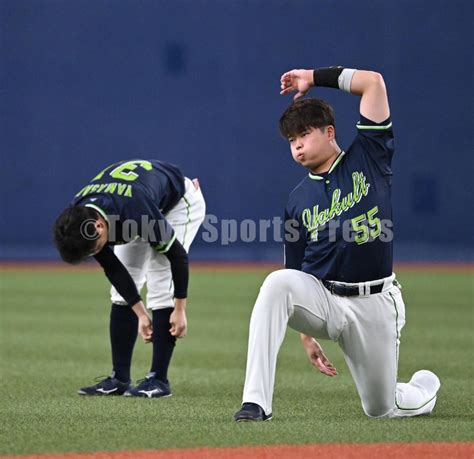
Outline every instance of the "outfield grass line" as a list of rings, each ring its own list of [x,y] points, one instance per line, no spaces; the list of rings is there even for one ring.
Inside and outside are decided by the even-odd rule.
[[[47,455],[7,456],[0,456],[1,459],[150,459],[239,459],[246,457],[266,459],[270,458],[275,459],[306,459],[310,457],[318,457],[318,459],[360,459],[378,457],[384,457],[384,459],[418,458],[445,459],[449,457],[455,457],[459,459],[472,459],[474,452],[474,442],[443,443],[385,443],[363,444],[320,444],[298,445],[247,446],[223,448],[200,448],[107,452],[75,454],[74,453]]]
[[[0,272],[31,271],[60,271],[64,272],[91,271],[101,271],[100,266],[94,262],[77,265],[69,265],[60,261],[44,261],[33,260],[29,261],[0,261]],[[219,271],[226,272],[245,271],[268,272],[284,268],[281,263],[242,261],[191,261],[190,268],[192,272],[208,272]],[[394,264],[394,272],[474,272],[474,263],[464,262],[433,262],[417,261],[415,262],[400,262]]]
[[[394,268],[395,272],[450,272],[456,273],[465,272],[474,272],[474,263],[462,262],[426,262],[421,261],[417,262],[401,262],[395,263]]]
[[[88,272],[101,270],[101,266],[93,262],[76,265],[72,265],[59,261],[42,261],[32,260],[30,261],[0,261],[0,272],[32,271],[52,271],[71,272],[84,271]]]

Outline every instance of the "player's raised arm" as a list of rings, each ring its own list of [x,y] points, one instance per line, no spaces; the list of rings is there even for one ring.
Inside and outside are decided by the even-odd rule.
[[[380,73],[369,71],[356,70],[353,74],[350,89],[350,93],[361,96],[360,109],[360,113],[366,118],[376,123],[380,123],[386,120],[390,115],[387,93],[384,80]]]
[[[357,95],[361,96],[360,113],[366,118],[378,123],[386,120],[390,115],[387,93],[384,81],[382,75],[376,72],[342,68],[344,67],[331,67],[312,70],[302,69],[297,69],[286,72],[281,77],[281,89],[280,94],[285,95],[296,92],[294,98],[296,99],[305,95],[311,87],[329,87],[342,90]]]

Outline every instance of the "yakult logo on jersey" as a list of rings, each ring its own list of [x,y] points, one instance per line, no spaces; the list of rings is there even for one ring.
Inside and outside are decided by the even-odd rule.
[[[331,207],[323,210],[319,212],[319,205],[316,205],[312,208],[307,208],[303,210],[301,217],[304,226],[311,234],[311,240],[318,240],[318,229],[328,222],[354,206],[355,204],[360,202],[363,197],[367,196],[370,185],[367,181],[366,176],[361,172],[352,172],[353,186],[353,191],[348,194],[341,199],[341,190],[337,187],[332,194]]]

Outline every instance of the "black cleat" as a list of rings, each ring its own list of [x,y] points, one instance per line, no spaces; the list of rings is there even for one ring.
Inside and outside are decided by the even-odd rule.
[[[115,374],[113,371],[110,376],[97,378],[98,383],[92,386],[84,387],[78,390],[78,395],[91,395],[102,396],[119,395],[123,395],[127,390],[131,388],[131,381],[125,382],[120,381],[115,378]]]
[[[250,421],[266,421],[272,419],[272,414],[266,415],[264,411],[258,404],[252,403],[243,403],[241,409],[235,413],[234,418],[235,422]]]
[[[143,379],[139,381],[137,386],[129,389],[125,392],[124,396],[137,397],[143,397],[154,398],[167,397],[172,396],[169,383],[166,383],[160,380],[155,378],[155,373],[151,372]]]

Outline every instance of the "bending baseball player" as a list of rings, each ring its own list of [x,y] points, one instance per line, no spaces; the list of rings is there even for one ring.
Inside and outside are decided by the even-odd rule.
[[[331,376],[338,374],[314,338],[331,339],[339,343],[357,388],[365,414],[371,417],[390,417],[413,416],[430,413],[435,405],[440,382],[435,374],[426,370],[416,371],[408,383],[397,383],[398,350],[401,330],[405,323],[405,309],[400,286],[392,271],[392,228],[391,188],[392,178],[391,163],[394,152],[393,134],[386,88],[382,76],[378,73],[338,67],[310,70],[292,70],[281,76],[281,95],[296,92],[295,101],[282,115],[279,127],[283,136],[288,139],[293,159],[308,170],[308,174],[291,193],[286,210],[285,269],[273,272],[264,281],[254,307],[250,323],[247,364],[242,408],[234,415],[236,421],[262,421],[272,418],[272,403],[277,355],[285,334],[287,325],[300,332],[303,345],[312,363],[324,374]],[[317,99],[300,99],[312,86],[337,88],[360,97],[360,120],[357,125],[357,135],[347,150],[343,151],[337,144],[333,109],[325,102]]]
[[[186,304],[189,272],[187,253],[205,214],[205,202],[198,183],[185,177],[176,166],[157,160],[129,160],[111,165],[97,175],[76,194],[70,206],[61,213],[54,225],[54,240],[63,260],[75,264],[93,256],[98,261],[112,285],[111,294],[110,334],[113,370],[111,375],[91,386],[81,388],[78,393],[82,395],[120,395],[155,398],[171,396],[171,389],[166,375],[177,339],[185,336],[187,331]],[[152,362],[150,372],[134,388],[131,383],[130,371],[133,350],[138,332],[144,341],[152,343]],[[151,320],[139,294],[146,281],[147,287],[147,307],[151,312]]]

